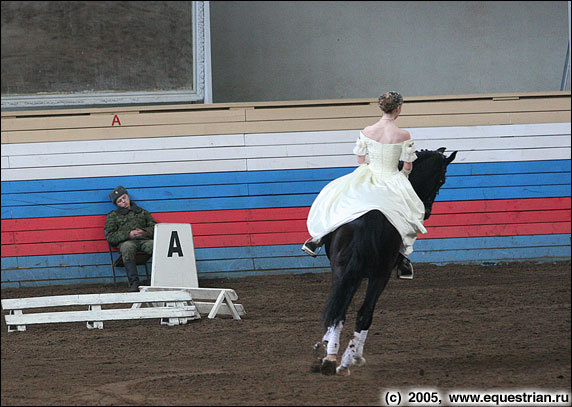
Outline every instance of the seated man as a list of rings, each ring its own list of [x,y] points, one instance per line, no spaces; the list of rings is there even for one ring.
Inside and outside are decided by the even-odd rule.
[[[136,262],[136,253],[140,250],[152,255],[153,251],[153,237],[155,221],[149,212],[139,207],[131,201],[126,189],[122,186],[117,186],[109,195],[112,202],[117,205],[117,209],[111,212],[107,215],[105,227],[105,237],[110,244],[117,247],[122,255],[129,283],[129,292],[139,292],[139,281]]]

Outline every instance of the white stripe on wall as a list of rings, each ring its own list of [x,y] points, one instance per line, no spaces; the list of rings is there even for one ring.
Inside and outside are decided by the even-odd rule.
[[[409,131],[414,140],[478,138],[526,136],[571,135],[571,123],[542,123],[539,124],[497,125],[485,126],[467,126],[403,128]],[[342,130],[334,131],[283,133],[265,133],[245,134],[246,145],[302,144],[341,142],[355,141],[359,135],[360,130]]]
[[[68,178],[106,177],[111,176],[145,175],[189,173],[221,172],[234,171],[246,171],[246,160],[220,160],[215,162],[209,161],[199,161],[154,163],[107,165],[92,166],[60,167],[54,167],[41,169],[33,168],[2,170],[2,181],[15,180],[63,179]]]
[[[351,150],[360,130],[346,131],[302,132],[255,134],[234,134],[214,136],[196,136],[118,140],[10,144],[2,146],[2,181],[112,176],[284,169],[322,168],[355,166],[357,161]],[[434,149],[445,146],[448,151],[459,150],[456,163],[570,159],[570,122],[542,124],[417,128],[411,130],[417,149]]]
[[[48,142],[36,143],[26,143],[6,144],[2,146],[2,156],[12,156],[36,154],[40,155],[76,153],[105,152],[141,150],[157,150],[182,148],[196,148],[219,147],[240,146],[244,146],[244,134],[225,134],[223,135],[166,137],[131,139],[95,140],[85,141]]]

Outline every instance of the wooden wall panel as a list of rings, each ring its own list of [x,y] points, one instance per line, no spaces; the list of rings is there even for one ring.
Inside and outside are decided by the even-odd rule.
[[[48,111],[2,112],[2,143],[86,140],[200,135],[211,134],[319,131],[346,129],[360,129],[374,122],[381,113],[375,99],[342,100],[196,105],[188,105],[86,109]],[[405,98],[403,113],[398,122],[401,127],[421,127],[556,122],[569,122],[570,104],[570,92],[554,92],[548,93],[444,96],[440,98]]]
[[[377,120],[379,113],[375,100],[279,102],[198,106],[161,106],[2,113],[2,287],[87,282],[111,282],[111,270],[103,228],[106,213],[114,209],[106,194],[117,185],[125,185],[136,202],[152,212],[159,222],[192,223],[199,276],[237,276],[255,273],[294,273],[327,271],[329,265],[323,254],[314,259],[301,253],[300,245],[308,236],[304,225],[310,204],[324,184],[355,169],[356,163],[351,150],[361,128]],[[525,94],[469,95],[407,99],[398,124],[410,130],[419,149],[446,146],[449,151],[459,151],[426,226],[429,233],[418,238],[412,262],[452,263],[570,259],[570,92]],[[116,115],[121,123],[111,125]]]
[[[346,131],[234,134],[211,136],[162,137],[121,140],[7,144],[3,149],[2,176],[4,181],[34,179],[41,169],[43,179],[79,177],[100,177],[109,176],[167,174],[197,172],[251,171],[355,166],[356,162],[352,152],[353,145],[359,134],[359,130]],[[565,123],[543,123],[535,124],[409,128],[419,149],[436,149],[442,146],[459,151],[457,162],[480,162],[570,159],[570,125]]]

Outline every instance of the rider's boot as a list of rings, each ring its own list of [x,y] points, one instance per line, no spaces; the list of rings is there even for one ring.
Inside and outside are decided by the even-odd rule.
[[[310,238],[304,244],[301,249],[306,253],[313,257],[317,257],[319,250],[318,250],[322,245],[322,243],[320,239],[316,240],[315,241]]]
[[[413,279],[414,271],[413,273],[413,268],[412,264],[408,258],[403,255],[404,254],[399,253],[399,255],[396,267],[397,269],[397,277],[400,279],[405,279],[409,280]]]

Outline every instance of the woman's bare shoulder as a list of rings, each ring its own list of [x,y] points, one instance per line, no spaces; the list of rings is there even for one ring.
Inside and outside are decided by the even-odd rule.
[[[375,140],[382,143],[400,143],[409,140],[411,137],[409,131],[401,129],[396,126],[392,126],[389,128],[384,127],[377,124],[371,125],[366,127],[361,131],[363,135],[367,137]]]
[[[409,131],[402,129],[400,129],[398,134],[401,141],[406,141],[411,139],[411,135],[410,135]]]
[[[371,125],[366,127],[361,131],[364,135],[368,136],[374,133],[376,128],[374,125]]]

